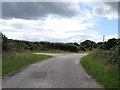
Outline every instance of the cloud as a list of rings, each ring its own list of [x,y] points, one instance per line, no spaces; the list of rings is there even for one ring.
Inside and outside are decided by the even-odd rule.
[[[43,19],[49,16],[49,15],[53,15],[57,17],[57,16],[60,17],[64,17],[68,18],[78,16],[76,15],[80,16],[78,15],[85,16],[92,16],[91,14],[93,13],[94,14],[93,17],[96,16],[109,18],[107,19],[113,19],[118,18],[118,2],[109,2],[106,0],[101,0],[101,2],[87,2],[85,3],[91,4],[91,5],[93,9],[92,13],[91,13],[85,9],[84,8],[84,12],[80,7],[80,3],[82,2],[3,2],[2,5],[2,13],[3,19],[9,18],[13,18],[30,19],[41,19],[39,18]]]
[[[9,38],[12,39],[24,40],[31,41],[43,41],[60,42],[77,42],[79,43],[83,41],[89,39],[98,42],[98,41],[102,41],[102,37],[96,30],[92,30],[92,28],[96,25],[92,22],[88,22],[84,23],[83,22],[76,19],[70,19],[62,18],[60,19],[52,17],[48,17],[50,18],[46,18],[44,21],[40,19],[38,20],[32,20],[16,19],[17,18],[6,20],[2,20],[2,26],[1,25],[0,27],[2,27],[2,32],[4,34]],[[112,38],[112,35],[110,38],[110,36],[106,39]]]
[[[69,1],[76,2],[118,2],[120,0],[5,0],[1,2],[71,2]]]
[[[118,2],[93,2],[89,4],[92,4],[93,10],[93,14],[96,16],[109,18],[107,19],[117,19],[118,17]]]
[[[31,38],[32,36],[39,39],[35,39],[40,41],[44,40],[61,41],[65,39],[66,37],[67,41],[65,42],[68,42],[70,37],[75,36],[80,34],[81,36],[83,30],[92,28],[95,24],[93,22],[81,23],[83,22],[76,19],[68,19],[64,18],[60,19],[52,17],[48,17],[50,18],[46,18],[44,21],[40,19],[38,20],[32,20],[16,19],[17,18],[6,20],[2,20],[2,31],[8,38],[17,39],[28,39],[29,36],[29,40],[34,40]]]
[[[55,15],[63,17],[73,17],[77,15],[78,14],[80,14],[79,6],[78,3],[64,2],[3,2],[2,5],[2,14],[3,18],[14,18],[29,19],[37,19],[49,16],[50,15]]]

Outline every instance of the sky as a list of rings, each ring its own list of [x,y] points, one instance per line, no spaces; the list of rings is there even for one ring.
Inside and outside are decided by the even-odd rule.
[[[118,2],[108,2],[105,0],[100,1],[102,2],[85,2],[81,0],[76,1],[76,2],[73,1],[61,2],[20,2],[17,0],[17,2],[11,1],[13,2],[2,2],[2,18],[0,18],[1,23],[0,26],[2,28],[1,32],[6,35],[9,39],[13,39],[31,41],[39,41],[60,42],[65,42],[63,43],[71,42],[75,42],[79,43],[86,40],[91,40],[97,42],[102,42],[103,38],[103,35],[105,35],[105,41],[106,41],[111,38],[117,38],[118,36],[118,17],[119,19],[118,12]]]

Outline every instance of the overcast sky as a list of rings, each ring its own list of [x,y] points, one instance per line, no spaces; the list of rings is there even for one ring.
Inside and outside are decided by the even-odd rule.
[[[0,27],[2,27],[2,33],[6,35],[8,38],[13,39],[23,40],[34,41],[41,41],[60,42],[77,42],[79,43],[83,41],[88,39],[97,42],[102,41],[102,38],[104,34],[106,36],[104,40],[107,40],[111,38],[117,38],[118,36],[118,3],[116,2],[104,2],[104,0],[101,1],[103,2],[83,2],[80,0],[80,2],[30,2],[2,2],[2,19],[1,17],[2,24],[0,24]]]

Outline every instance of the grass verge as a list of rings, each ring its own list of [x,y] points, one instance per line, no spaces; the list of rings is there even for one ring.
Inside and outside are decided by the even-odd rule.
[[[0,53],[0,77],[2,74],[2,55]]]
[[[41,51],[37,52],[39,51],[35,51],[33,52],[44,53],[55,53],[68,54],[73,54],[86,53],[90,53],[90,51],[85,51],[73,52],[60,50],[50,50],[46,51]]]
[[[99,58],[96,56],[96,57],[91,54],[88,55],[82,58],[80,62],[81,62],[82,66],[84,67],[88,74],[90,74],[94,79],[95,77],[95,80],[101,84],[104,88],[109,89],[114,88],[118,88],[118,69],[111,65],[107,63],[105,59],[103,57]]]
[[[2,57],[2,76],[9,75],[11,73],[16,72],[14,71],[18,70],[23,67],[27,65],[29,65],[33,63],[41,61],[45,59],[51,58],[53,56],[43,55],[37,55],[30,53],[11,53],[7,54],[3,54]]]

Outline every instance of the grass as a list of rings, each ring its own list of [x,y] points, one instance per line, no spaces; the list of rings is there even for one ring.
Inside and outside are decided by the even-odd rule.
[[[85,51],[73,52],[60,50],[49,50],[47,51],[40,51],[38,52],[37,50],[38,53],[57,53],[68,54],[81,53],[89,53],[91,51]],[[35,52],[36,52],[36,51],[35,51]]]
[[[0,77],[2,74],[2,57],[0,53]]]
[[[23,67],[27,65],[29,65],[33,63],[41,61],[45,59],[51,58],[53,56],[43,55],[37,55],[30,53],[11,53],[7,54],[3,54],[2,57],[2,76],[5,76],[10,74],[16,71],[17,70],[18,70]]]
[[[88,73],[105,88],[107,89],[114,88],[118,88],[118,69],[116,68],[112,65],[107,63],[107,61],[105,59],[108,57],[105,57],[105,55],[100,57],[100,53],[101,54],[100,52],[98,58],[97,55],[95,56],[92,54],[90,54],[82,58],[80,62],[81,62],[82,66],[84,67],[87,72]],[[104,57],[106,58],[103,58]]]

